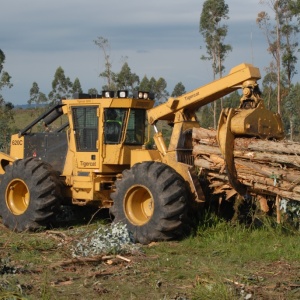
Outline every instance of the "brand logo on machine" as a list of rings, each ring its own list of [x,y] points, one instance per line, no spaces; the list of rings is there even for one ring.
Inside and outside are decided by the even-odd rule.
[[[199,92],[196,92],[196,93],[189,95],[185,96],[185,100],[187,100],[187,101],[192,99],[194,97],[199,96]]]
[[[83,167],[95,167],[96,166],[96,162],[90,162],[80,161],[80,165]]]

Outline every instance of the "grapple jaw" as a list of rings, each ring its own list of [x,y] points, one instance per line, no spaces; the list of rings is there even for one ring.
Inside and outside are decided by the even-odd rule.
[[[240,107],[237,109],[232,108],[228,109],[223,109],[220,115],[217,136],[220,148],[226,165],[229,181],[233,188],[242,196],[247,194],[247,190],[246,186],[239,182],[234,161],[234,141],[235,137],[255,137],[263,139],[274,139],[281,140],[284,136],[283,125],[279,114],[273,113],[265,108],[263,101],[260,97],[260,92],[256,83],[247,81],[243,86],[243,96],[241,99]]]

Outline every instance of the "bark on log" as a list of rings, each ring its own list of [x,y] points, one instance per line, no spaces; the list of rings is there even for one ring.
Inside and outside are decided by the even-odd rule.
[[[239,181],[248,186],[248,190],[259,195],[260,194],[279,196],[300,201],[300,155],[300,144],[287,141],[271,141],[261,140],[254,138],[235,138],[234,151],[235,163]],[[193,128],[193,146],[194,164],[200,168],[206,175],[214,194],[226,191],[228,195],[232,193],[226,172],[225,165],[218,144],[216,136],[216,131],[202,128]]]
[[[300,193],[298,188],[296,187],[292,190],[289,189],[285,190],[276,186],[272,185],[267,185],[266,182],[262,183],[258,182],[260,180],[254,181],[250,181],[248,177],[241,175],[243,174],[238,174],[240,182],[247,186],[249,192],[258,195],[262,194],[269,195],[274,195],[272,196],[278,195],[282,197],[295,200],[300,201]],[[220,180],[223,182],[223,186],[220,185],[220,181],[218,181],[218,190],[214,190],[213,193],[217,194],[222,192],[226,193],[226,190],[230,190],[229,183],[227,175],[209,172],[207,175],[210,182],[212,182],[209,187],[214,188],[216,180]]]
[[[285,154],[300,155],[300,143],[293,142],[284,140],[282,141],[274,141],[264,140],[253,138],[235,138],[235,149],[253,151],[265,151],[266,148],[268,151],[274,153]],[[218,145],[217,140],[217,133],[215,130],[211,130],[202,128],[193,128],[192,138],[197,141],[201,141],[201,144]]]
[[[252,161],[262,162],[272,164],[276,163],[281,164],[286,164],[293,165],[296,169],[300,169],[300,156],[275,153],[273,153],[266,147],[264,148],[264,152],[252,151],[245,151],[241,150],[235,146],[234,157],[241,158]],[[215,146],[204,144],[195,144],[193,148],[193,156],[202,155],[207,155],[212,154],[221,155],[221,152],[217,145]]]

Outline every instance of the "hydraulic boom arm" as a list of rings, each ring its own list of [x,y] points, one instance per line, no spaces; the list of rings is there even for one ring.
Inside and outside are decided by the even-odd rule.
[[[183,110],[194,112],[201,107],[218,99],[240,88],[245,81],[250,80],[256,81],[261,78],[259,69],[249,64],[241,64],[230,70],[229,74],[204,86],[187,93],[179,97],[173,98],[169,98],[167,102],[148,110],[148,120],[150,124],[154,124],[157,120],[165,120],[173,122],[175,118],[175,114]]]
[[[157,148],[166,162],[170,165],[179,162],[183,156],[179,153],[187,149],[189,133],[192,127],[198,127],[196,112],[200,107],[217,100],[226,95],[238,89],[243,89],[240,105],[237,109],[223,109],[220,116],[218,127],[218,142],[225,161],[229,181],[235,190],[242,195],[247,194],[247,189],[238,180],[233,154],[235,137],[240,136],[249,136],[267,139],[281,139],[284,135],[282,123],[280,116],[271,112],[265,108],[263,101],[260,97],[260,93],[257,82],[261,77],[259,69],[249,64],[241,64],[230,70],[228,75],[183,95],[175,98],[170,98],[167,102],[148,110],[148,122],[154,126],[158,120],[165,120],[172,124],[173,128],[168,149],[166,146],[162,137],[162,133],[157,131],[154,138]],[[179,173],[184,175],[184,171]],[[192,187],[192,191],[197,189]]]

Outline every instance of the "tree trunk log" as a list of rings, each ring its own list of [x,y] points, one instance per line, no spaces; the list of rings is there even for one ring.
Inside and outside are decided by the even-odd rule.
[[[261,151],[266,148],[271,152],[275,153],[286,154],[300,155],[300,143],[283,140],[284,141],[272,141],[264,140],[253,138],[235,138],[235,148],[241,150],[246,150]],[[217,138],[217,132],[212,129],[197,128],[193,128],[192,138],[197,141],[201,141],[201,144],[218,145]]]
[[[254,138],[235,138],[234,153],[235,163],[239,181],[248,187],[248,191],[258,195],[268,195],[279,196],[300,201],[300,144],[286,141],[275,141],[261,140]],[[193,149],[194,163],[206,176],[214,193],[220,193],[225,192],[229,195],[233,195],[231,189],[226,172],[225,164],[219,148],[216,135],[216,131],[202,128],[193,128]]]

